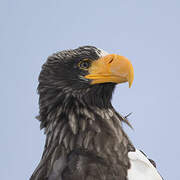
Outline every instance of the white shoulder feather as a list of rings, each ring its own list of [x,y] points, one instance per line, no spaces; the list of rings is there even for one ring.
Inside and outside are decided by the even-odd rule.
[[[128,180],[163,180],[161,176],[160,175],[157,170],[148,159],[143,153],[136,149],[136,151],[128,153],[128,158],[129,156],[131,166],[129,170],[128,171]]]

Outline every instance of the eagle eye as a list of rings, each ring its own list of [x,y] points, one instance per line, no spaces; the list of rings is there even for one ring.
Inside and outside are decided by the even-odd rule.
[[[87,68],[89,68],[91,64],[91,60],[85,59],[81,61],[80,61],[78,65],[80,69],[87,70],[89,69]]]

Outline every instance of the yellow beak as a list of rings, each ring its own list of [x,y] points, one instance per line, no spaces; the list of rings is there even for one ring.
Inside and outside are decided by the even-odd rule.
[[[127,82],[129,83],[129,87],[131,87],[134,77],[134,72],[133,67],[130,61],[126,58],[122,56],[114,54],[110,54],[110,55],[105,56],[95,61],[93,61],[91,66],[88,71],[89,71],[89,74],[85,76],[85,78],[93,80],[91,82],[91,84],[105,83],[109,82],[118,83],[122,83]]]

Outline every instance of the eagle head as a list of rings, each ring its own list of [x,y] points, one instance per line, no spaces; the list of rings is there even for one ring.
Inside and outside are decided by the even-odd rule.
[[[116,84],[121,83],[128,82],[130,88],[133,82],[134,74],[132,65],[128,59],[122,56],[114,54],[109,54],[102,50],[92,46],[83,46],[76,49],[70,50],[65,50],[54,54],[50,56],[42,67],[42,70],[39,77],[39,82],[38,91],[40,95],[40,101],[39,99],[40,109],[40,113],[41,117],[57,105],[61,104],[65,104],[70,101],[74,98],[88,105],[103,107],[111,105],[110,100],[111,102],[112,93]]]

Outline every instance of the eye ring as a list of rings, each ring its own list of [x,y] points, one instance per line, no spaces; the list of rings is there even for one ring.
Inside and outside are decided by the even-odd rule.
[[[83,60],[78,63],[78,67],[81,69],[85,70],[89,70],[87,69],[89,68],[91,64],[91,60],[87,59],[85,59]]]

